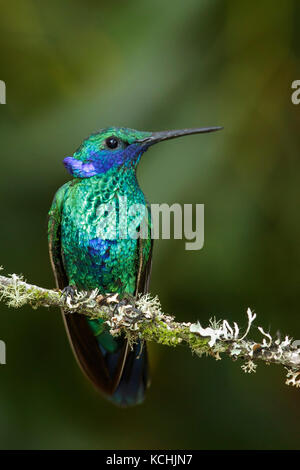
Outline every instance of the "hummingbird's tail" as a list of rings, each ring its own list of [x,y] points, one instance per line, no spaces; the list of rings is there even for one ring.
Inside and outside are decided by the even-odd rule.
[[[74,354],[82,370],[100,392],[104,393],[109,400],[120,406],[126,407],[138,404],[143,401],[146,389],[148,385],[148,361],[146,344],[139,342],[130,347],[127,340],[122,336],[114,338],[108,332],[103,329],[103,320],[90,320],[83,316],[74,313],[71,315],[63,315],[66,328]]]
[[[143,346],[140,341],[132,347],[134,349],[129,351],[125,362],[123,372],[119,384],[110,399],[116,404],[123,407],[131,406],[142,403],[144,399],[146,389],[148,385],[148,357],[146,342]]]

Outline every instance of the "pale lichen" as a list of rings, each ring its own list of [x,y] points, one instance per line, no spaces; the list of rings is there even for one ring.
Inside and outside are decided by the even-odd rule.
[[[291,369],[287,369],[287,371],[288,371],[286,376],[287,378],[285,383],[288,385],[295,386],[296,388],[300,388],[300,371],[296,371]]]
[[[241,369],[246,373],[250,373],[248,374],[254,373],[256,372],[257,364],[255,364],[251,359],[241,366]]]
[[[0,292],[0,300],[4,299],[7,305],[14,308],[19,308],[31,302],[34,297],[34,293],[24,287],[24,280],[22,276],[18,276],[15,274],[10,275],[11,282],[7,285],[1,285]]]
[[[247,313],[248,322],[245,332],[241,333],[241,329],[236,322],[230,323],[226,320],[210,319],[207,326],[203,326],[200,322],[195,323],[185,322],[176,322],[173,316],[163,313],[158,297],[152,297],[148,294],[141,295],[136,298],[126,295],[122,296],[116,293],[102,294],[96,289],[90,292],[85,292],[76,290],[63,292],[56,290],[50,290],[27,284],[22,277],[14,274],[9,277],[0,276],[0,300],[4,300],[8,306],[17,308],[29,303],[33,308],[54,306],[62,308],[66,314],[81,314],[93,319],[103,319],[105,325],[112,335],[124,334],[132,346],[137,340],[146,341],[153,341],[160,344],[174,347],[183,344],[188,345],[192,352],[199,356],[208,355],[219,361],[224,354],[234,360],[243,360],[242,370],[247,373],[255,372],[258,360],[268,364],[272,363],[285,366],[288,371],[286,383],[300,388],[300,341],[294,341],[287,335],[282,341],[278,336],[274,340],[270,332],[266,332],[261,326],[256,329],[261,335],[260,341],[254,341],[248,338],[250,331],[253,331],[253,323],[257,316],[248,308]]]

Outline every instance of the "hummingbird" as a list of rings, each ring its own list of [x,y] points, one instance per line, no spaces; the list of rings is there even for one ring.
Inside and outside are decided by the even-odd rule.
[[[142,155],[153,145],[163,141],[193,134],[209,133],[222,128],[216,127],[174,130],[155,132],[140,131],[128,128],[108,127],[90,135],[74,153],[63,160],[64,166],[73,178],[61,187],[56,193],[49,212],[48,229],[49,253],[57,287],[66,292],[98,289],[99,293],[118,293],[121,297],[126,295],[137,296],[148,292],[151,272],[153,244],[151,237],[151,215],[150,208],[138,183],[136,175],[137,167]],[[79,365],[86,376],[103,395],[115,404],[124,407],[142,403],[149,381],[147,345],[140,341],[131,346],[125,336],[112,336],[107,329],[103,319],[92,319],[77,313],[67,314],[62,311],[65,327],[75,356]],[[145,210],[147,237],[124,236],[125,228],[120,216],[120,206],[126,197],[127,216],[131,225],[138,234],[141,223],[141,217],[137,217],[129,208],[136,203]],[[108,205],[114,206],[115,210],[107,210]]]

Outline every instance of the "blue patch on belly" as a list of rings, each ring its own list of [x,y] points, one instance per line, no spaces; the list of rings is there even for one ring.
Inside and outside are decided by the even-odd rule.
[[[110,254],[112,246],[116,245],[117,241],[118,240],[108,240],[97,238],[96,238],[89,241],[88,250],[89,253],[91,257],[100,258],[104,259],[102,260],[107,260],[110,256]]]
[[[112,247],[116,246],[117,242],[116,240],[105,240],[98,238],[96,238],[89,241],[88,247],[88,251],[92,267],[93,277],[96,277],[103,288],[110,288],[114,280],[113,271],[112,273],[113,263],[113,259],[114,255],[112,252]]]

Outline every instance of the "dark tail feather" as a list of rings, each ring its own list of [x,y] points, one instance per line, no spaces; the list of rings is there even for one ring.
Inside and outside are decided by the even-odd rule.
[[[122,375],[119,384],[117,388],[111,397],[112,402],[124,407],[131,406],[142,403],[144,399],[145,392],[148,385],[148,357],[146,343],[142,344],[140,341],[133,346],[133,350],[130,350],[127,356]]]
[[[125,338],[119,336],[115,339],[117,346],[114,352],[109,352],[108,348],[104,346],[104,335],[95,336],[87,320],[84,316],[73,313],[69,315],[63,315],[65,324],[74,354],[81,368],[86,375],[96,387],[100,391],[109,399],[120,406],[131,406],[142,402],[144,398],[144,394],[148,384],[148,364],[146,344],[145,342],[142,347],[140,342],[136,343],[131,351]]]

